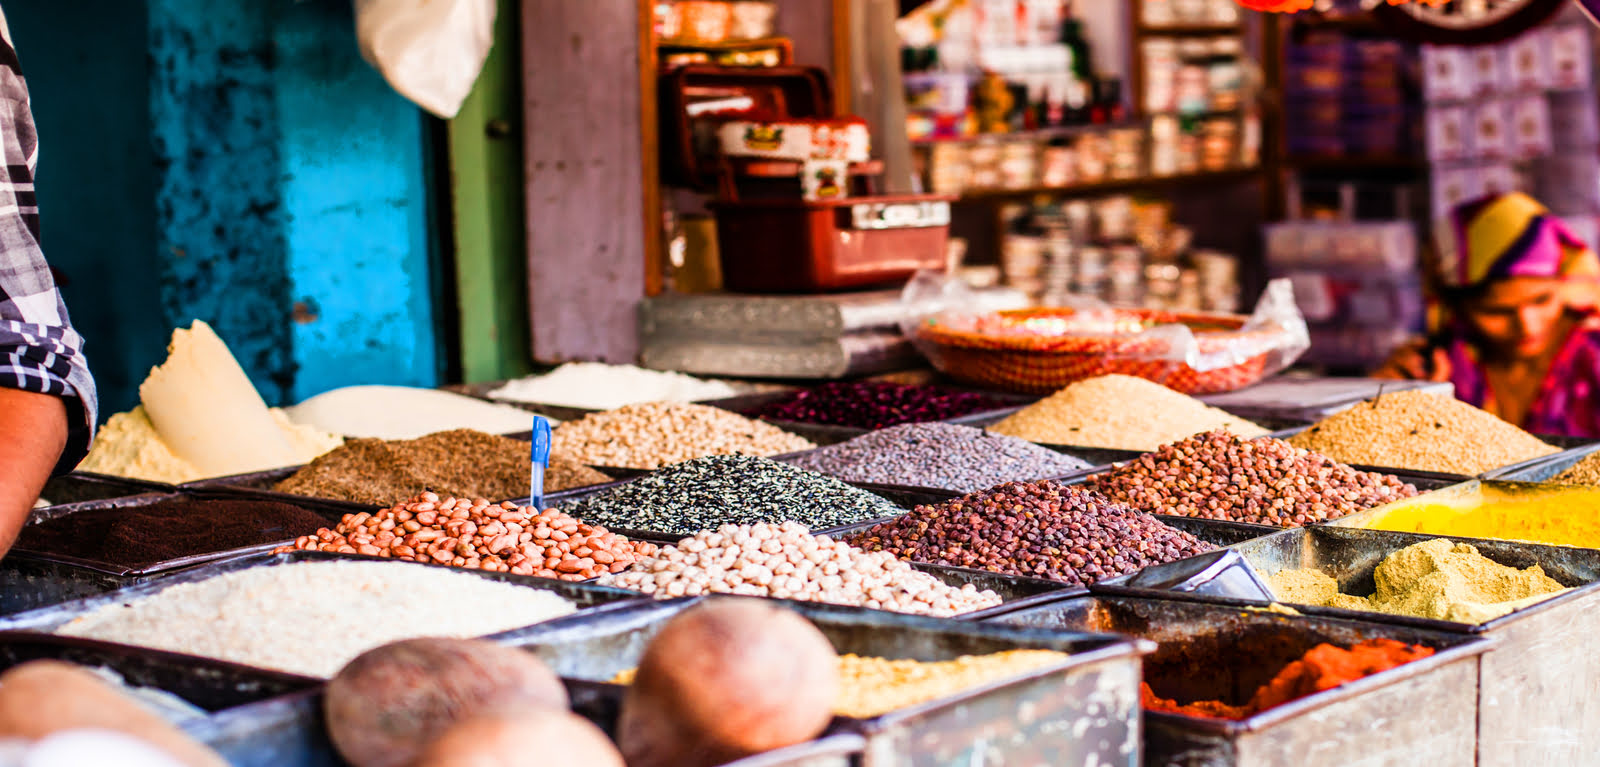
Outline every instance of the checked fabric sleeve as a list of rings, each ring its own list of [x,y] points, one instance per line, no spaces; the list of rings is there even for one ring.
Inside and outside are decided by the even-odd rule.
[[[83,338],[75,331],[40,246],[39,213],[33,180],[38,145],[26,86],[4,17],[0,14],[0,147],[4,151],[5,175],[0,180],[0,386],[58,396],[67,403],[69,414],[69,439],[57,471],[70,471],[87,452],[97,418],[96,389],[83,352]]]

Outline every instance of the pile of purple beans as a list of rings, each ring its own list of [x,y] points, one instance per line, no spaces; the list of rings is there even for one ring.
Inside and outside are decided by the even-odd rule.
[[[802,390],[748,414],[772,419],[816,424],[878,429],[904,424],[932,422],[1007,407],[1009,403],[981,394],[925,385],[909,385],[878,381],[828,383],[814,388]]]

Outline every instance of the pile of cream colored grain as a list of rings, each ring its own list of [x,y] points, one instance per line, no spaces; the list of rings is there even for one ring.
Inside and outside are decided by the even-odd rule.
[[[1222,428],[1242,438],[1255,438],[1270,433],[1262,427],[1151,381],[1124,375],[1108,375],[1077,382],[989,427],[989,431],[1038,443],[1112,449],[1150,451],[1197,434]]]

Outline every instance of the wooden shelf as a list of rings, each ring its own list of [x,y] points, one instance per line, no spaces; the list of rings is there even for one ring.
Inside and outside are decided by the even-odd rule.
[[[1157,190],[1245,181],[1261,177],[1263,171],[1258,166],[1220,171],[1207,171],[1169,176],[1151,176],[1134,179],[1119,179],[1057,187],[1032,187],[1016,189],[973,189],[962,192],[958,201],[993,201],[1024,200],[1037,196],[1077,197],[1145,190]]]
[[[1283,164],[1290,169],[1305,172],[1335,174],[1416,173],[1424,172],[1429,166],[1424,159],[1413,157],[1378,155],[1352,155],[1343,157],[1325,156],[1286,157]]]
[[[1387,32],[1384,27],[1369,13],[1319,15],[1302,13],[1293,15],[1289,20],[1295,32],[1307,32],[1320,31],[1380,34]]]
[[[714,52],[735,51],[778,47],[788,44],[788,39],[781,37],[773,37],[749,40],[739,40],[725,41],[718,43],[703,43],[677,39],[661,39],[656,43],[659,49]]]
[[[1151,25],[1140,23],[1135,28],[1138,35],[1143,36],[1168,37],[1196,37],[1237,36],[1243,34],[1243,27],[1239,24],[1230,25],[1224,24],[1191,24]]]

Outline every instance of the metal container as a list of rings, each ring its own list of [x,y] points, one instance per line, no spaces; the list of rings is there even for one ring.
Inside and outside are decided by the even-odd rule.
[[[56,660],[93,668],[106,668],[116,672],[130,685],[165,691],[209,712],[219,711],[296,692],[320,685],[321,680],[214,660],[85,639],[27,632],[0,632],[0,671],[34,660]]]
[[[322,692],[310,691],[225,711],[186,728],[189,734],[214,749],[233,767],[346,767],[346,762],[338,757],[328,735],[322,713]],[[810,742],[757,755],[731,763],[723,767],[852,767],[866,742],[859,735],[834,734]],[[574,712],[590,720],[614,739],[621,694],[618,687],[566,679],[568,696]]]
[[[175,487],[167,484],[85,472],[75,472],[51,478],[39,495],[53,506],[112,499],[153,492],[171,492]]]
[[[1537,483],[1548,482],[1576,465],[1591,455],[1600,450],[1600,442],[1579,448],[1571,449],[1545,458],[1523,463],[1484,474],[1482,478],[1488,480]]]
[[[279,540],[242,548],[228,549],[154,562],[127,565],[81,557],[27,549],[20,543],[6,554],[5,562],[26,561],[71,566],[124,579],[148,577],[216,561],[262,553],[293,542],[294,537],[290,536]],[[83,512],[113,509],[131,509],[172,501],[240,500],[243,496],[235,494],[198,491],[176,491],[165,493],[152,493],[115,499],[49,507],[35,511],[27,524],[33,525]],[[290,504],[318,514],[332,527],[342,518],[344,511],[313,499],[297,497]]]
[[[1600,727],[1595,727],[1593,692],[1600,687],[1600,656],[1589,645],[1600,630],[1600,551],[1477,539],[1450,538],[1475,545],[1482,555],[1502,564],[1523,569],[1538,563],[1550,577],[1574,589],[1484,624],[1465,624],[1361,611],[1295,606],[1301,613],[1496,639],[1495,651],[1481,656],[1479,663],[1478,766],[1485,767],[1536,764],[1581,764],[1600,752]],[[1440,537],[1328,526],[1294,529],[1234,547],[1264,576],[1286,569],[1315,568],[1334,577],[1343,593],[1368,594],[1374,592],[1373,570],[1384,557],[1407,546]],[[1181,600],[1239,606],[1245,603],[1170,592],[1144,592],[1125,588],[1119,578],[1090,587],[1098,594]]]
[[[849,608],[788,603],[789,607],[815,624],[841,653],[932,661],[1023,648],[1051,649],[1071,654],[1064,662],[927,703],[868,719],[836,719],[834,730],[859,734],[867,739],[861,767],[995,764],[1134,765],[1139,762],[1138,657],[1154,649],[1148,642],[1104,635],[1070,633],[943,620]],[[704,597],[631,605],[560,626],[533,627],[506,640],[532,649],[564,677],[602,682],[636,666],[648,642],[669,619]]]
[[[1435,648],[1433,656],[1298,699],[1243,720],[1222,720],[1146,710],[1143,764],[1149,767],[1344,767],[1348,765],[1473,765],[1476,745],[1478,664],[1493,642],[1465,635],[1317,616],[1298,616],[1193,602],[1101,596],[1066,600],[1009,614],[993,622],[1013,626],[1059,630],[1116,633],[1156,642],[1160,647],[1143,661],[1143,679],[1160,696],[1181,701],[1218,700],[1240,705],[1284,667],[1321,642],[1348,647],[1367,639],[1386,638]]]
[[[229,573],[255,568],[280,566],[311,561],[386,562],[395,566],[430,567],[515,585],[551,591],[572,602],[581,610],[605,608],[613,604],[642,599],[639,594],[616,588],[487,571],[313,551],[296,551],[282,554],[259,554],[207,564],[138,583],[107,594],[98,595],[0,618],[0,631],[14,630],[50,632],[75,619],[107,605],[127,603],[153,595],[175,585],[198,582]]]

